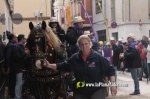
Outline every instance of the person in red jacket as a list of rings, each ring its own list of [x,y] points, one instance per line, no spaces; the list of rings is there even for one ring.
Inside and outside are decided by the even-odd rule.
[[[139,80],[142,81],[143,73],[144,72],[146,76],[147,73],[145,71],[146,65],[147,67],[146,58],[146,53],[144,51],[144,47],[141,41],[138,45],[138,48],[140,55],[142,66],[143,67],[139,69]]]

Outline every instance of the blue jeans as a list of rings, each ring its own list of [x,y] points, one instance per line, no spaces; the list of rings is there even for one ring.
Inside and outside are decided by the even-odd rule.
[[[150,79],[150,63],[147,64],[147,66],[148,76]]]
[[[142,65],[142,69],[141,67],[140,70],[139,78],[142,78],[143,76],[143,71],[147,77],[148,75],[147,76],[147,71],[145,71],[145,70],[147,66],[147,64],[146,59],[142,59],[141,61]]]
[[[137,75],[138,69],[139,68],[129,68],[131,73],[132,78],[134,82],[134,92],[140,92],[139,86],[138,73]]]
[[[115,81],[117,81],[117,66],[112,67],[115,69]]]
[[[23,73],[17,73],[16,76],[16,80],[15,93],[15,99],[21,99],[22,97],[22,91],[23,79],[22,80],[23,76]]]

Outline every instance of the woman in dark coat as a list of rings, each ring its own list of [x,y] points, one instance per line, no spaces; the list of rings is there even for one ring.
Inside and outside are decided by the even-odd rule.
[[[65,40],[65,31],[60,27],[59,22],[55,19],[57,18],[52,18],[50,22],[49,23],[50,28],[51,27],[53,32],[57,35],[61,42],[64,44]]]

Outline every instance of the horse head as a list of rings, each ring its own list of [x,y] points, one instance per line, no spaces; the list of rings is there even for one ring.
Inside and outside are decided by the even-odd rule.
[[[36,60],[41,59],[48,59],[49,61],[49,62],[53,63],[55,62],[56,54],[55,56],[56,52],[57,52],[61,49],[60,48],[61,43],[57,36],[52,32],[51,28],[47,27],[45,20],[44,22],[43,20],[42,24],[39,24],[34,26],[32,22],[29,23],[29,25],[30,33],[28,37],[26,47],[27,45],[27,47],[30,51],[31,57]]]
[[[27,42],[27,46],[30,50],[31,54],[32,54],[36,51],[41,51],[45,53],[46,51],[45,46],[46,48],[45,44],[46,38],[44,34],[44,30],[46,29],[46,24],[44,20],[42,23],[42,27],[41,24],[37,24],[35,27],[31,21],[29,24],[30,32]]]

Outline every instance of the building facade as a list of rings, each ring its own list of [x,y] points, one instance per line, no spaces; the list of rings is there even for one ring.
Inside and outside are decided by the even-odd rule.
[[[14,10],[14,16],[15,14],[14,18],[17,20],[13,23],[13,32],[17,34],[23,34],[27,37],[30,31],[29,28],[29,22],[33,22],[34,25],[38,24],[42,22],[42,20],[45,20],[47,22],[47,26],[50,20],[51,12],[51,0],[21,0],[17,1],[19,0],[14,0],[14,5],[15,3]]]
[[[92,12],[92,0],[81,0],[82,4],[83,2],[84,9],[79,2],[79,0],[55,0],[54,5],[54,10],[55,8],[54,15],[55,16],[56,16],[62,27],[63,27],[66,31],[68,27],[71,26],[72,23],[71,22],[74,17],[80,16],[85,20],[84,25],[84,30],[91,30],[91,28],[89,20],[86,14],[85,13],[84,8],[85,8],[90,18],[91,23],[93,23]]]
[[[94,28],[97,32],[99,40],[106,41],[108,40],[108,37],[112,36],[116,38],[117,41],[120,38],[122,38],[125,42],[127,37],[130,33],[134,33],[134,36],[135,34],[137,40],[142,38],[143,35],[150,37],[150,0],[144,0],[144,2],[140,0],[99,0],[101,2],[104,15],[105,15],[106,21],[108,25],[108,33],[107,30],[106,26],[104,23],[104,18],[101,11],[100,11],[97,13],[98,8],[96,2],[97,0],[92,0],[93,10],[93,20]],[[109,32],[109,36],[108,34]]]
[[[30,31],[29,28],[29,22],[33,22],[33,24],[38,24],[42,22],[44,19],[47,23],[50,21],[51,13],[51,5],[52,1],[50,0],[19,0],[0,0],[1,4],[0,2],[0,34],[4,35],[3,34],[3,32],[8,31],[12,33],[19,34],[23,34],[27,37]]]

